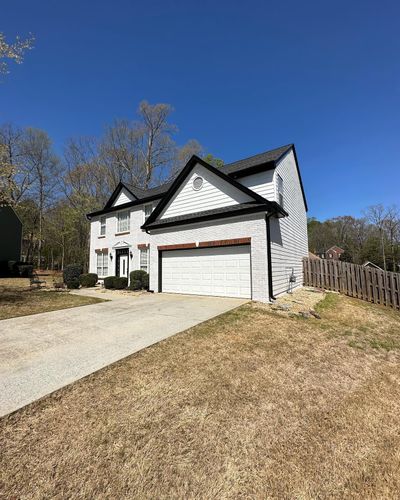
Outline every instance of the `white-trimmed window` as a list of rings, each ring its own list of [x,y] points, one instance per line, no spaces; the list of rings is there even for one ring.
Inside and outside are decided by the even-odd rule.
[[[106,217],[104,216],[103,215],[100,219],[100,236],[105,236],[106,232]]]
[[[98,252],[97,255],[97,273],[98,277],[107,277],[108,275],[108,252]]]
[[[146,271],[148,274],[149,270],[149,249],[147,248],[144,248],[140,249],[140,269]]]
[[[153,210],[153,204],[149,203],[144,205],[143,214],[143,221],[146,222],[146,221],[151,214]]]
[[[284,205],[284,190],[283,181],[282,177],[278,174],[277,179],[277,183],[278,201],[279,204],[282,208]]]
[[[130,230],[130,212],[128,211],[124,211],[122,212],[118,212],[117,229],[118,233],[122,232],[126,232]]]

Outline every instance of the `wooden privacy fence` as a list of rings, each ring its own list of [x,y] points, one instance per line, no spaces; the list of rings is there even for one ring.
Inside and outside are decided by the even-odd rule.
[[[304,283],[306,285],[339,292],[347,295],[374,303],[385,305],[400,310],[400,274],[354,264],[345,262],[323,259],[313,259],[305,258],[303,261]]]

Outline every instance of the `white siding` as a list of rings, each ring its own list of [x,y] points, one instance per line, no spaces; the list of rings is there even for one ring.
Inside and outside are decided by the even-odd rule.
[[[302,260],[308,253],[307,216],[305,208],[300,183],[293,153],[291,150],[280,162],[275,170],[274,181],[276,183],[278,174],[282,177],[283,181],[284,197],[284,207],[290,216],[281,219],[271,218],[271,246],[273,285],[274,295],[276,296],[287,291],[289,284],[289,277],[293,270],[297,280],[295,286],[301,286],[303,281]]]
[[[251,276],[252,299],[265,302],[269,300],[268,293],[268,279],[266,234],[265,213],[260,213],[242,217],[225,219],[218,221],[211,221],[204,223],[199,223],[188,226],[181,226],[163,230],[154,230],[151,235],[150,252],[150,264],[151,268],[150,277],[150,288],[156,292],[158,291],[158,246],[218,240],[222,239],[251,238]]]
[[[208,170],[201,165],[197,164],[187,178],[161,215],[161,219],[171,217],[203,211],[243,203],[253,199]],[[198,176],[202,177],[204,181],[203,186],[199,191],[194,190],[192,186],[193,179]]]
[[[113,206],[117,206],[135,200],[135,199],[124,187],[119,194],[116,200],[114,201]]]
[[[275,191],[274,174],[274,169],[261,172],[238,179],[239,182],[250,189],[254,191],[258,194],[271,201],[275,201],[276,199]]]
[[[109,256],[112,251],[114,259],[109,259],[108,266],[109,276],[115,275],[115,264],[116,266],[115,251],[111,248],[122,240],[128,243],[133,254],[133,258],[129,258],[129,271],[140,269],[139,254],[138,244],[146,244],[150,242],[150,236],[140,228],[143,223],[143,204],[130,208],[130,233],[117,236],[117,211],[106,215],[106,233],[105,237],[100,237],[100,217],[94,217],[91,221],[90,248],[90,257],[89,272],[96,272],[96,249],[108,248]]]

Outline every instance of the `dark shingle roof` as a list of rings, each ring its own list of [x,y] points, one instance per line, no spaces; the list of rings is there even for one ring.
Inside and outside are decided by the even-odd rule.
[[[159,186],[145,190],[137,187],[130,184],[124,183],[125,186],[139,199],[143,199],[155,196],[162,195],[168,190],[172,183],[172,181],[163,184]]]
[[[224,165],[221,170],[224,174],[229,175],[235,174],[241,171],[257,166],[275,162],[294,145],[289,144],[251,157],[228,164]],[[127,188],[139,199],[143,199],[164,194],[167,192],[173,181],[169,182],[156,187],[145,190],[129,184],[124,183]]]
[[[277,161],[281,156],[290,150],[293,146],[293,144],[289,144],[266,152],[255,155],[251,157],[228,164],[224,165],[222,168],[223,172],[228,175],[253,167],[260,165]]]

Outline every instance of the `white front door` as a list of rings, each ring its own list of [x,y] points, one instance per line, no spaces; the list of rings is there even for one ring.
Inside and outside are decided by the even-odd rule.
[[[119,273],[121,277],[128,277],[128,256],[126,255],[122,255],[118,258],[120,259],[119,266]]]
[[[190,294],[251,298],[251,272],[250,245],[238,246],[165,251],[162,254],[162,270],[161,283],[163,292]]]

